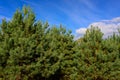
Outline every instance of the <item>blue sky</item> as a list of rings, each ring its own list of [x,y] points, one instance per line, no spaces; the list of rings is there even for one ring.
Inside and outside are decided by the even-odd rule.
[[[43,20],[43,21],[47,21],[52,25],[57,25],[62,24],[68,29],[72,30],[74,35],[75,33],[76,35],[76,30],[82,28],[87,28],[91,23],[98,22],[104,20],[110,20],[114,18],[116,18],[120,16],[120,0],[1,0],[0,3],[0,22],[2,18],[6,17],[7,19],[11,19],[12,16],[17,8],[21,8],[20,9],[25,5],[29,5],[32,8],[36,15],[36,19]]]

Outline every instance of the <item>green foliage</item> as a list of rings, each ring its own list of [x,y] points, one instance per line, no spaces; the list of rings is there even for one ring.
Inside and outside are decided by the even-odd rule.
[[[56,27],[56,26],[49,27],[48,21],[44,23],[40,21],[36,21],[36,18],[34,12],[28,7],[24,7],[22,11],[18,10],[15,13],[13,17],[10,21],[2,20],[2,22],[0,25],[0,79],[5,80],[119,80],[120,78],[120,31],[118,34],[114,34],[108,38],[104,39],[102,38],[103,34],[98,27],[93,27],[93,26],[87,30],[85,35],[81,38],[79,40],[75,41],[73,35],[71,35],[71,31],[68,31],[60,25],[60,27]]]
[[[33,12],[28,8],[24,7],[22,11],[17,10],[14,15],[11,21],[8,22],[4,20],[2,21],[0,35],[0,59],[0,77],[4,78],[5,79],[15,80],[16,79],[22,79],[20,80],[27,79],[52,79],[56,78],[54,76],[59,79],[64,77],[65,76],[71,77],[70,76],[70,72],[68,75],[68,69],[66,69],[73,65],[71,65],[72,63],[70,62],[73,57],[72,56],[74,50],[71,49],[75,46],[75,45],[73,41],[73,36],[71,35],[71,31],[66,31],[61,25],[60,28],[55,27],[49,28],[48,22],[44,23],[35,20],[35,16]]]
[[[80,79],[91,80],[109,80],[107,79],[114,80],[118,80],[120,79],[119,75],[120,77],[120,56],[119,56],[120,54],[118,44],[119,46],[119,41],[118,39],[120,36],[118,35],[111,36],[111,37],[107,39],[103,39],[102,36],[103,35],[101,31],[99,31],[101,30],[95,27],[92,27],[86,31],[86,33],[80,42],[81,43],[77,46],[79,59],[79,67],[78,71]],[[79,44],[79,41],[78,42]]]

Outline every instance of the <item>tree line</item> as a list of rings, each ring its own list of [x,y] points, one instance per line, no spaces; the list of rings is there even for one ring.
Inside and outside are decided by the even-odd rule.
[[[65,29],[61,24],[58,28],[58,26],[54,26],[50,27],[48,23],[49,22],[44,22],[37,20],[35,15],[33,11],[29,8],[25,7],[21,10],[16,10],[11,20],[7,21],[4,18],[0,24],[0,80],[120,80],[120,31],[118,28],[118,34],[114,34],[105,39],[103,39],[103,35],[104,35],[98,27],[91,26],[91,28],[87,29],[87,30],[83,37],[79,38],[78,40],[74,40],[74,36],[71,33],[71,31]]]

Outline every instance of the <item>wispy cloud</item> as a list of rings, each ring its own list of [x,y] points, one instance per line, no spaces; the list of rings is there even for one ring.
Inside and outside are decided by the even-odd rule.
[[[31,0],[20,0],[23,2],[32,6],[33,8],[34,6],[37,11],[37,12],[41,12],[39,13],[45,16],[45,18],[52,17],[53,19],[57,17],[59,17],[59,13],[55,13],[59,10],[61,15],[61,12],[64,17],[65,15],[65,20],[66,18],[67,22],[71,23],[76,24],[75,26],[71,25],[73,26],[72,29],[78,28],[77,24],[78,25],[82,26],[87,24],[91,22],[92,20],[97,21],[95,20],[100,20],[100,16],[97,15],[99,14],[95,14],[101,12],[98,10],[96,5],[92,2],[89,0],[69,0],[71,1],[67,0],[61,0],[57,3],[58,2],[52,2],[52,1],[48,3],[47,0],[44,1],[44,4],[40,3],[39,1],[35,2],[34,2]],[[50,8],[50,11],[52,7],[53,8],[55,9],[52,13],[49,11],[49,15],[45,15],[48,11],[45,10],[49,10],[48,9]],[[45,5],[46,7],[46,8],[44,7]],[[57,20],[58,22],[60,21],[58,20]]]
[[[4,11],[4,9],[1,5],[0,8],[0,12]]]
[[[2,15],[0,15],[0,20],[5,19],[8,21],[9,19],[10,21],[10,18]]]
[[[78,0],[81,2],[88,8],[91,10],[95,10],[96,6],[94,5],[93,4],[90,0]]]
[[[4,8],[0,6],[0,9]]]
[[[29,5],[33,6],[37,6],[39,4],[34,2],[33,2],[29,0],[20,0],[23,2]]]
[[[115,18],[111,20],[103,20],[99,22],[95,22],[90,24],[87,28],[80,28],[76,30],[76,39],[77,39],[83,36],[88,28],[92,27],[91,26],[92,24],[92,26],[100,28],[101,30],[104,34],[103,38],[104,37],[105,38],[113,34],[114,33],[118,33],[118,29],[120,28],[120,17],[116,17],[118,18]]]
[[[64,15],[68,16],[69,20],[70,20],[74,23],[80,25],[85,25],[89,22],[93,20],[96,21],[96,20],[100,20],[100,17],[102,17],[95,13],[100,13],[100,12],[97,8],[97,6],[93,4],[90,0],[74,0],[68,1],[70,0],[65,0],[62,5],[57,5],[56,3],[55,7],[56,7],[64,13],[62,14],[66,14]]]

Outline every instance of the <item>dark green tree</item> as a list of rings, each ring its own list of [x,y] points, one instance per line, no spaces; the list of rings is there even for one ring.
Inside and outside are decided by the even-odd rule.
[[[87,30],[83,37],[78,40],[74,41],[74,37],[71,33],[71,31],[67,30],[61,25],[59,27],[55,26],[49,26],[48,22],[42,22],[36,19],[34,12],[28,7],[25,7],[21,10],[18,9],[15,13],[13,17],[10,21],[2,20],[2,22],[0,25],[0,80],[53,80],[120,80],[120,30],[118,30],[118,34],[114,34],[105,39],[103,38],[103,34],[98,27],[92,27],[88,29]]]
[[[119,75],[120,77],[120,67],[119,63],[120,63],[119,53],[117,45],[118,44],[120,43],[117,43],[113,40],[111,40],[115,38],[108,39],[104,39],[102,38],[103,34],[100,30],[99,28],[95,27],[92,26],[92,27],[87,30],[85,35],[84,35],[82,39],[81,37],[80,43],[78,40],[78,52],[77,50],[78,54],[79,58],[78,57],[79,62],[79,66],[78,71],[80,76],[79,77],[80,79],[93,80],[109,80],[107,79],[114,80],[118,80],[120,79]],[[116,36],[115,41],[116,39],[119,36]]]
[[[60,28],[55,27],[51,27],[51,29],[46,21],[46,23],[39,22],[41,21],[36,21],[35,16],[31,9],[26,7],[24,7],[22,11],[18,10],[15,13],[13,17],[10,21],[3,20],[0,26],[1,30],[0,28],[0,77],[4,79],[11,80],[37,80],[46,80],[46,79],[50,80],[57,79],[61,79],[70,78],[71,74],[71,73],[68,72],[71,71],[72,72],[71,68],[69,71],[69,67],[70,69],[72,65],[73,66],[71,62],[73,51],[74,53],[73,48],[75,45],[73,40],[73,36],[71,35],[71,31],[66,31],[61,25]]]

